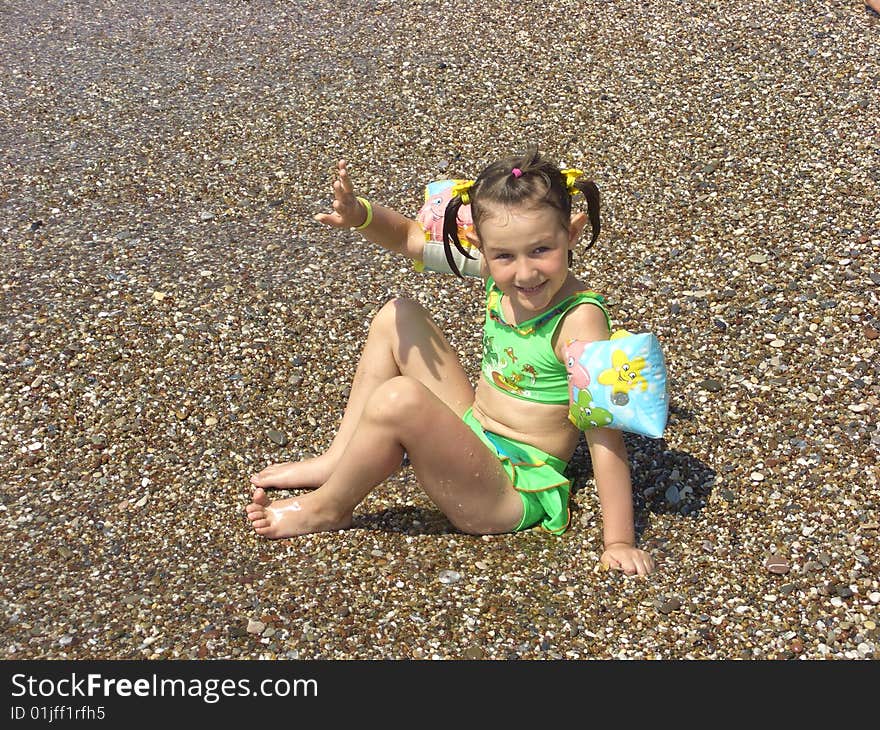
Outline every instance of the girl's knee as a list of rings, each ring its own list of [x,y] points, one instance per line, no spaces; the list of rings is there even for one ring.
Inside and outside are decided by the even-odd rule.
[[[423,306],[413,299],[402,297],[398,297],[388,301],[382,306],[373,319],[373,327],[390,326],[399,329],[402,323],[418,318],[423,319],[429,316]]]
[[[379,421],[390,422],[399,425],[407,425],[422,417],[429,400],[434,398],[429,389],[416,379],[406,376],[398,376],[388,380],[377,388],[371,396],[365,407],[365,415]]]

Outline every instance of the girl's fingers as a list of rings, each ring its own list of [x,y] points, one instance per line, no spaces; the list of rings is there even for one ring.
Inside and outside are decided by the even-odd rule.
[[[352,227],[348,220],[358,215],[358,204],[353,193],[354,189],[348,173],[348,162],[340,159],[337,163],[337,179],[332,182],[332,189],[334,198],[331,204],[333,213],[321,213],[314,215],[314,220],[323,224],[338,228]]]
[[[604,561],[607,566],[612,569],[621,569],[622,567],[621,562],[612,556],[607,556]]]
[[[346,227],[341,217],[338,213],[329,214],[323,213],[319,213],[314,216],[314,218],[317,222],[334,227],[341,228]]]
[[[636,561],[636,565],[639,576],[646,576],[654,571],[654,564],[652,558],[648,555],[643,553]]]
[[[348,174],[346,169],[342,169],[339,173],[339,181],[341,188],[345,194],[353,194],[353,185],[350,177]]]
[[[350,177],[348,173],[347,162],[342,159],[338,164],[338,181],[344,194],[353,194],[353,185]]]

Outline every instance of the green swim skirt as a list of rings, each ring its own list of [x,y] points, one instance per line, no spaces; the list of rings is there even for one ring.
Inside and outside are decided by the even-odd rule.
[[[527,529],[539,523],[542,529],[554,534],[561,534],[567,529],[570,519],[569,507],[570,481],[562,475],[567,466],[565,462],[534,447],[484,430],[469,408],[462,418],[486,446],[496,453],[513,485],[522,500],[524,511],[522,519],[516,527],[517,531]]]

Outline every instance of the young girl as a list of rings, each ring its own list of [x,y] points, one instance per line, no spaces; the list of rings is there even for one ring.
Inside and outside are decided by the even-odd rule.
[[[340,428],[328,451],[315,459],[270,466],[251,478],[255,490],[246,511],[255,531],[263,537],[280,538],[350,527],[354,509],[372,489],[399,469],[405,452],[424,491],[457,529],[474,534],[502,533],[538,526],[558,535],[568,528],[570,482],[562,475],[579,439],[579,432],[569,419],[570,380],[578,363],[567,364],[566,347],[609,338],[610,321],[601,297],[591,292],[569,270],[571,254],[589,218],[584,212],[572,212],[572,194],[581,193],[587,198],[593,244],[599,232],[598,191],[592,182],[577,180],[580,171],[563,170],[533,150],[489,165],[474,182],[457,182],[443,222],[447,269],[459,274],[450,242],[478,262],[487,293],[481,378],[474,390],[451,346],[423,307],[411,299],[393,299],[379,311],[372,322]],[[601,563],[630,575],[646,575],[654,569],[652,557],[635,546],[632,492],[627,455],[621,431],[598,427],[585,430],[603,516],[604,550]],[[425,231],[418,222],[356,196],[345,161],[338,162],[332,213],[316,215],[318,221],[337,228],[356,228],[370,241],[422,263],[428,252]],[[319,487],[296,498],[269,501],[265,487],[300,489]],[[468,205],[474,226],[463,246],[455,223],[463,207]]]

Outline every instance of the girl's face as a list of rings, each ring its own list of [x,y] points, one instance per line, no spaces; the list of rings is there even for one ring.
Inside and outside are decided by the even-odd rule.
[[[486,209],[479,226],[479,245],[490,273],[503,293],[509,297],[515,315],[522,314],[529,318],[539,314],[557,303],[557,296],[568,278],[568,252],[574,245],[586,222],[584,213],[573,216],[570,228],[561,227],[558,210],[545,206],[512,209],[502,206],[491,206]]]

